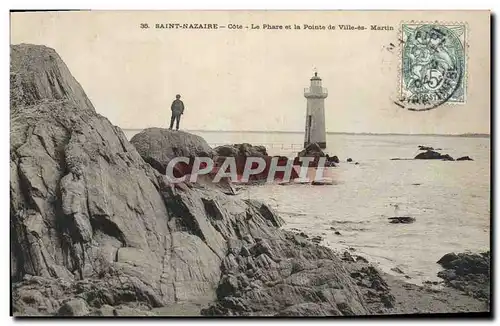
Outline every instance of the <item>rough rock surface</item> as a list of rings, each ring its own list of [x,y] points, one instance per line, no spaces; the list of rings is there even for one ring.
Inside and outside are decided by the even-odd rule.
[[[13,297],[24,291],[24,276],[32,275],[49,279],[55,278],[72,282],[91,279],[96,282],[109,274],[116,275],[109,281],[98,283],[97,290],[119,292],[112,295],[104,295],[112,304],[140,300],[153,307],[181,300],[189,300],[204,296],[214,297],[213,292],[219,278],[219,262],[224,253],[221,249],[224,240],[210,235],[214,228],[209,225],[201,197],[187,197],[187,206],[201,210],[194,216],[179,214],[178,208],[184,199],[168,184],[167,180],[148,165],[126,139],[122,131],[88,106],[83,106],[87,101],[79,99],[59,99],[56,94],[84,94],[79,85],[66,80],[67,75],[55,75],[57,85],[63,85],[38,103],[15,101],[24,105],[11,108],[11,180],[10,184],[11,202],[11,253],[13,282],[19,282]],[[44,69],[52,71],[64,65],[55,52],[44,47],[23,45],[20,52],[17,45],[12,47],[13,63],[23,62],[22,74],[17,72],[18,65],[12,64],[12,74],[39,80],[33,75],[40,74],[39,56],[46,58]],[[55,312],[67,297],[48,294]],[[21,312],[26,302],[22,298],[14,301],[14,309]],[[27,88],[20,88],[18,98],[23,98]],[[32,289],[33,293],[42,292],[46,289]],[[102,303],[97,301],[95,308]]]
[[[317,143],[309,143],[303,150],[298,153],[298,157],[325,157],[326,155]]]
[[[348,276],[340,260],[331,250],[313,243],[303,236],[289,232],[281,232],[274,234],[246,237],[241,240],[228,242],[229,251],[222,264],[222,276],[217,291],[218,303],[201,311],[205,315],[274,315],[289,316],[312,315],[363,315],[369,313],[362,296],[352,278]]]
[[[480,253],[449,253],[445,255],[437,262],[445,268],[444,270],[439,272],[438,275],[440,278],[444,279],[446,284],[450,286],[458,289],[473,297],[480,299],[490,301],[490,251]]]
[[[284,222],[268,207],[260,203],[228,196],[199,184],[170,184],[166,177],[146,163],[120,129],[95,112],[85,94],[54,50],[41,46],[21,45],[11,47],[11,101],[10,196],[11,267],[13,310],[15,315],[150,315],[154,308],[202,300],[217,301],[208,311],[212,314],[364,314],[369,313],[355,284],[329,249],[304,243],[277,228]],[[190,152],[192,147],[179,149]]]
[[[212,149],[202,137],[182,131],[176,131],[160,128],[148,128],[133,136],[130,141],[135,147],[143,159],[148,163],[164,174],[165,169],[172,158],[179,156],[193,158],[197,156],[202,157],[212,157],[214,153]]]
[[[229,157],[257,157],[268,156],[267,150],[264,146],[256,145],[254,146],[250,144],[246,143],[241,144],[225,145],[217,146],[214,150],[218,156]]]
[[[336,164],[340,163],[340,161],[338,157],[339,156],[334,155],[333,157],[329,157],[328,153],[326,156],[327,157],[327,161],[330,161],[334,163],[338,163]],[[352,162],[352,159],[351,160]]]
[[[438,152],[431,150],[427,150],[426,152],[420,153],[417,155],[416,155],[414,159],[419,159],[428,160],[432,159],[448,161],[454,161],[454,160],[450,155],[446,154],[442,154]]]
[[[327,154],[325,154],[317,143],[309,143],[303,150],[299,152],[294,160],[294,165],[303,165],[298,158],[305,157],[313,157],[314,161],[310,162],[308,166],[318,166],[320,159],[324,157],[326,159],[324,164],[328,167],[333,167],[340,162],[339,158],[336,156],[330,156]]]
[[[240,143],[242,144],[224,145],[214,148],[215,155],[214,160],[214,164],[219,167],[224,166],[224,163],[227,158],[234,158],[236,170],[236,174],[241,177],[245,171],[245,167],[249,158],[254,158],[258,157],[264,159],[265,163],[264,171],[257,174],[251,174],[247,183],[251,184],[257,182],[257,183],[264,182],[267,178],[269,171],[269,164],[272,158],[268,154],[265,146],[257,145],[252,145],[248,143]],[[256,163],[252,163],[251,167],[256,168]]]
[[[95,111],[93,106],[80,85],[74,78],[67,67],[56,52],[52,49],[44,46],[33,46],[29,44],[19,44],[11,47],[10,92],[11,110],[13,110],[27,106],[38,104],[43,101],[54,101],[65,100],[76,106],[81,110]]]
[[[367,305],[372,308],[369,310],[375,311],[378,313],[386,313],[390,312],[390,309],[395,307],[396,302],[395,298],[391,293],[390,288],[377,269],[363,262],[363,260],[357,259],[355,260],[349,253],[345,252],[343,260],[347,262],[347,266],[346,267],[350,274],[355,280],[361,291],[366,299]]]

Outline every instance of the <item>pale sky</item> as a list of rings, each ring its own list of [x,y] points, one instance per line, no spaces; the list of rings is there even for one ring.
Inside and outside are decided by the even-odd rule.
[[[315,67],[329,93],[325,103],[327,132],[426,133],[490,133],[490,29],[489,12],[400,12],[369,11],[361,12],[333,11],[315,12],[311,11],[251,12],[184,11],[156,12],[92,11],[94,12],[11,13],[11,43],[43,44],[56,50],[84,89],[97,111],[125,130],[151,127],[166,127],[170,120],[170,103],[179,92],[187,108],[181,122],[182,129],[201,130],[237,130],[304,131],[306,101],[303,94]],[[465,22],[467,29],[467,101],[461,105],[443,105],[427,112],[411,112],[392,104],[398,95],[400,55],[399,41],[401,21]],[[336,25],[336,30],[196,30],[155,29],[154,24],[167,22],[257,25],[268,24],[292,24]],[[364,25],[368,28],[373,24],[393,26],[394,31],[339,31],[338,24]],[[140,23],[148,23],[151,28],[146,30],[139,28]],[[393,50],[389,49],[390,42],[397,46]]]

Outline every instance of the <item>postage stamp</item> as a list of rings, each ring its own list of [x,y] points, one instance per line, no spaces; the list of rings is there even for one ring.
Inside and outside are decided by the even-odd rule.
[[[466,100],[466,77],[467,73],[466,60],[466,24],[442,24],[437,23],[403,23],[401,27],[403,44],[401,58],[400,94],[401,98],[399,104],[404,108],[415,111],[423,111],[432,109],[446,103],[451,104],[463,104]]]

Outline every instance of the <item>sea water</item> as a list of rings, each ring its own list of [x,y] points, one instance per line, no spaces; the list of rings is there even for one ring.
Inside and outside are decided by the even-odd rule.
[[[435,262],[448,252],[478,251],[489,250],[490,234],[490,138],[475,137],[328,134],[326,153],[339,156],[340,163],[335,169],[335,184],[322,186],[302,185],[269,185],[248,187],[238,196],[264,201],[276,210],[286,221],[284,228],[302,230],[311,236],[320,235],[324,239],[323,244],[338,250],[350,249],[352,253],[363,256],[386,272],[397,275],[392,269],[397,267],[410,277],[409,281],[418,284],[425,280],[438,280],[436,274],[442,268]],[[196,132],[214,146],[224,143],[237,143],[266,144],[270,155],[295,156],[303,141],[302,133],[217,132]],[[439,152],[456,157],[469,155],[475,161],[390,160],[393,158],[412,158],[419,153],[418,144],[440,148]],[[390,224],[388,218],[396,216],[410,216],[415,218],[415,222],[410,224]],[[125,131],[129,138],[138,131]],[[353,163],[346,163],[347,158],[352,158]]]

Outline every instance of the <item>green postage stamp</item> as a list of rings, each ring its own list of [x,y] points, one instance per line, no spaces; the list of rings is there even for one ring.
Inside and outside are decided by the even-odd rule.
[[[417,111],[431,110],[444,103],[463,104],[466,100],[466,77],[467,73],[466,60],[466,24],[428,23],[412,23],[402,23],[402,59],[400,82],[401,97],[400,104],[407,109]]]

